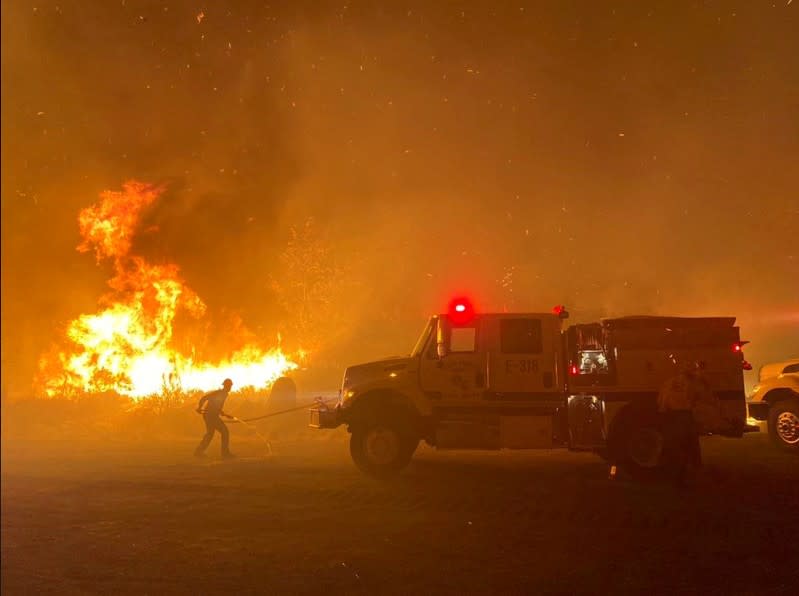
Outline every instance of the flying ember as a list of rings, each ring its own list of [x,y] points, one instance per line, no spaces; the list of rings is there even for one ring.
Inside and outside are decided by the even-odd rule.
[[[136,398],[158,393],[165,388],[191,390],[213,388],[225,377],[235,378],[237,387],[266,387],[288,371],[297,367],[279,347],[266,349],[247,341],[219,363],[206,362],[196,358],[194,349],[180,351],[173,347],[176,316],[182,314],[199,321],[206,315],[206,306],[199,296],[181,279],[178,266],[173,264],[156,265],[131,252],[132,242],[144,210],[158,199],[164,188],[132,181],[124,184],[122,190],[102,192],[98,203],[81,211],[78,219],[83,242],[77,247],[80,252],[94,251],[97,262],[109,261],[113,262],[114,276],[108,281],[111,291],[100,299],[100,312],[81,315],[67,325],[65,335],[52,350],[40,359],[37,386],[44,394],[51,396],[110,391]]]

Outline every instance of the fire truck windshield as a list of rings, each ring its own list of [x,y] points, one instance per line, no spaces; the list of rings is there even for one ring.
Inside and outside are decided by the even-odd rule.
[[[426,326],[421,335],[417,341],[411,353],[412,357],[418,356],[424,349],[427,344],[428,340],[431,335],[436,323],[436,317],[432,317],[428,322]]]

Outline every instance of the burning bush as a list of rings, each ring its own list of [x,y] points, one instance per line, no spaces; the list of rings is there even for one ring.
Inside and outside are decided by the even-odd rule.
[[[182,351],[175,348],[175,324],[178,314],[185,313],[190,320],[200,321],[206,314],[206,304],[181,278],[178,266],[173,264],[153,264],[132,252],[132,240],[138,230],[144,210],[156,202],[163,188],[132,181],[125,184],[120,192],[104,191],[99,202],[81,211],[78,220],[83,241],[77,248],[83,252],[93,251],[98,262],[111,261],[115,275],[108,282],[111,289],[100,301],[100,311],[81,315],[67,325],[62,338],[41,360],[36,386],[44,396],[74,398],[85,393],[113,392],[139,399],[150,396],[149,400],[159,404],[178,400],[183,391],[210,390],[227,377],[233,378],[238,387],[264,388],[297,365],[278,347],[264,349],[245,336],[231,355],[220,362],[207,362],[197,357],[197,345]]]

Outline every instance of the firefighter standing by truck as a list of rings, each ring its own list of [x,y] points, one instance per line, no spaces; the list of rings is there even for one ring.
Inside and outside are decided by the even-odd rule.
[[[715,397],[704,374],[704,362],[690,362],[685,364],[679,374],[666,381],[658,396],[658,409],[661,417],[664,440],[664,458],[667,470],[672,474],[675,481],[682,484],[690,480],[702,463],[699,436],[700,432],[718,431],[724,425],[718,401]]]
[[[701,465],[701,450],[693,412],[694,407],[692,387],[693,365],[689,364],[677,375],[667,380],[658,395],[658,410],[660,414],[664,439],[663,456],[668,470],[673,474],[676,481],[681,483],[686,481],[689,473]]]

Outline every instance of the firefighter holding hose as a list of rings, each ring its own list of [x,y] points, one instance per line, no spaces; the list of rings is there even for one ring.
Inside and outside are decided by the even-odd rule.
[[[232,380],[228,378],[223,381],[222,388],[203,396],[198,403],[197,412],[203,415],[206,428],[206,432],[195,451],[195,456],[203,457],[206,449],[212,440],[215,432],[219,432],[221,439],[221,456],[226,459],[236,457],[229,451],[229,431],[221,417],[233,418],[223,412],[223,407],[233,385]]]

